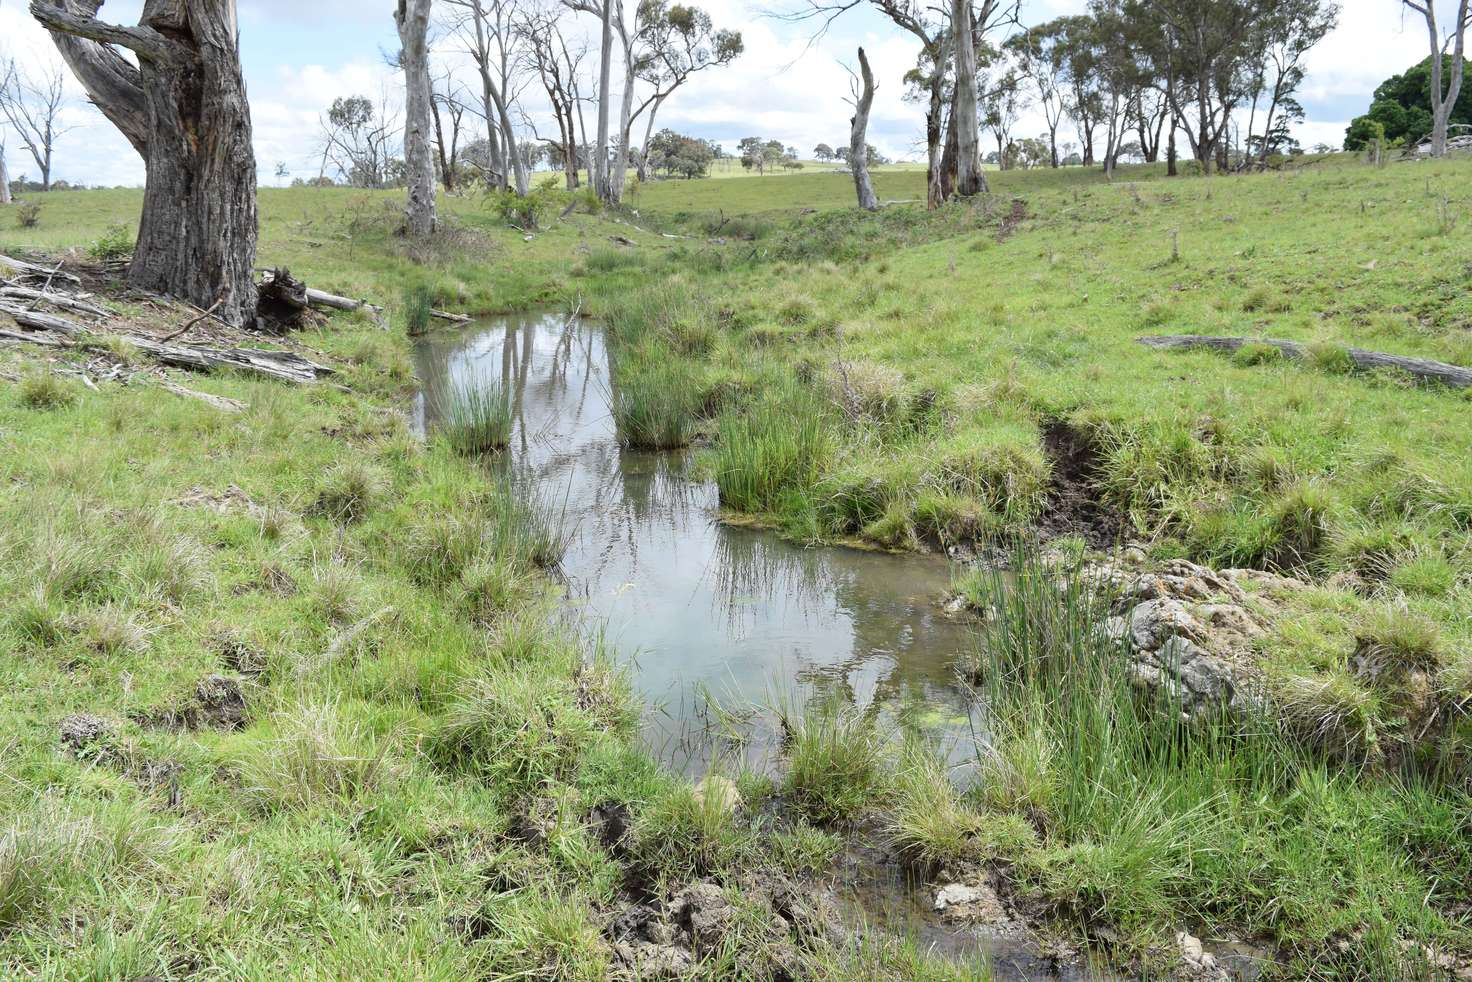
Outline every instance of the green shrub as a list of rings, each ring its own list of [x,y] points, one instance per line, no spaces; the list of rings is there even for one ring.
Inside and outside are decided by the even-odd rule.
[[[123,223],[111,223],[97,240],[93,242],[88,251],[92,258],[99,261],[110,261],[128,258],[134,250],[134,241],[129,227]]]

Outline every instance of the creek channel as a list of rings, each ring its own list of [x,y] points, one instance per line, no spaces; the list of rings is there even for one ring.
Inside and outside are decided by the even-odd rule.
[[[561,570],[585,628],[602,636],[646,703],[644,739],[667,765],[697,778],[713,768],[729,775],[744,767],[772,773],[780,762],[782,709],[799,712],[815,699],[839,698],[886,726],[916,727],[934,737],[964,782],[976,755],[977,703],[960,684],[954,666],[975,640],[972,627],[945,614],[938,603],[951,584],[951,564],[940,558],[795,544],[770,531],[722,521],[716,482],[699,468],[695,452],[643,452],[621,447],[611,409],[616,386],[602,330],[593,322],[546,311],[490,319],[418,339],[413,356],[422,389],[414,410],[421,433],[435,426],[435,393],[470,385],[498,386],[509,395],[515,420],[511,448],[496,460],[523,492],[537,497],[569,537]],[[850,883],[867,918],[916,935],[925,945],[964,959],[985,951],[1000,978],[1084,977],[1052,967],[1030,942],[941,927],[928,915],[927,897],[891,862],[863,863]]]

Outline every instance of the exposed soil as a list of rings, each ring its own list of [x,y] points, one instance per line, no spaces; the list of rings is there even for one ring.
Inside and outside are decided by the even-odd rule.
[[[204,677],[197,682],[192,699],[178,706],[133,714],[133,719],[141,725],[172,730],[199,730],[203,729],[240,730],[249,724],[250,720],[241,683],[233,677],[217,674]]]
[[[1110,548],[1120,544],[1126,532],[1125,517],[1105,502],[1099,483],[1100,456],[1091,434],[1060,419],[1046,421],[1043,428],[1044,449],[1052,466],[1051,484],[1044,510],[1036,523],[1044,538],[1080,536],[1094,549]]]

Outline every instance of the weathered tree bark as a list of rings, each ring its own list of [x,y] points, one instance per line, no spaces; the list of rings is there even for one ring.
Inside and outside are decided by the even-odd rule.
[[[859,46],[858,53],[862,90],[855,92],[855,114],[851,119],[850,164],[855,184],[859,207],[868,211],[877,211],[879,206],[869,177],[867,146],[867,127],[875,90],[875,84],[869,62],[863,48]]]
[[[0,145],[0,205],[7,205],[12,203],[12,198],[10,188],[10,181],[6,165],[4,145]]]
[[[929,103],[926,120],[927,148],[927,209],[939,208],[944,202],[947,195],[944,185],[943,172],[944,81],[948,60],[945,44],[942,40],[937,45],[938,51],[933,74],[929,82]]]
[[[405,230],[410,237],[421,239],[432,236],[436,227],[436,181],[431,143],[433,85],[428,63],[428,32],[432,0],[398,0],[395,21],[402,47],[402,62],[406,80],[406,109],[404,143],[406,174],[408,187],[405,210]]]
[[[1472,369],[1432,360],[1405,356],[1400,356],[1354,348],[1345,348],[1346,353],[1360,369],[1369,370],[1388,368],[1400,370],[1422,381],[1432,382],[1456,388],[1472,388]],[[1188,349],[1207,349],[1231,353],[1247,345],[1269,345],[1281,351],[1286,358],[1301,359],[1308,354],[1308,347],[1297,342],[1283,340],[1193,335],[1178,336],[1148,336],[1137,339],[1140,344],[1159,350]]]
[[[218,316],[235,326],[252,323],[256,298],[253,273],[257,237],[256,172],[249,108],[240,63],[235,0],[146,0],[138,27],[115,26],[94,19],[102,0],[33,0],[30,13],[47,28],[98,108],[118,126],[145,158],[147,177],[142,216],[128,281],[141,290],[178,296],[206,309],[219,303]],[[139,60],[135,70],[112,46],[128,48]]]
[[[952,118],[957,140],[956,195],[968,197],[987,191],[980,164],[976,53],[973,38],[972,6],[970,0],[952,0],[952,24],[956,69],[956,92]]]

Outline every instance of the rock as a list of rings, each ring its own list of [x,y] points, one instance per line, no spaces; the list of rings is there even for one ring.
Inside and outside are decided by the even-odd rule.
[[[117,733],[117,724],[104,718],[87,714],[74,714],[63,719],[60,724],[60,736],[62,744],[78,756],[97,755],[100,751],[105,752]]]
[[[695,786],[694,793],[697,800],[702,804],[712,802],[722,811],[731,812],[740,808],[743,803],[742,795],[734,782],[727,778],[718,775],[710,774]]]
[[[939,912],[956,905],[973,903],[983,899],[984,893],[980,888],[955,883],[942,886],[937,893],[934,904],[934,909]]]
[[[1200,939],[1182,930],[1176,934],[1176,940],[1180,955],[1181,965],[1187,977],[1199,979],[1225,979],[1228,973],[1221,969],[1213,955],[1205,951]]]
[[[1184,603],[1176,599],[1161,598],[1146,601],[1136,606],[1130,615],[1130,639],[1137,649],[1151,652],[1160,650],[1166,641],[1173,637],[1182,637],[1197,643],[1204,643],[1205,631]]]

